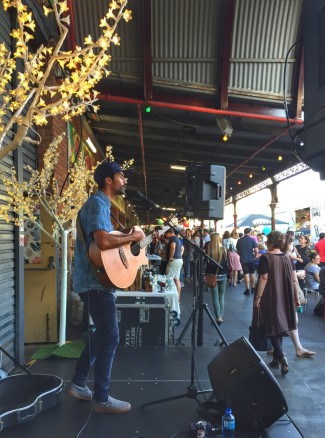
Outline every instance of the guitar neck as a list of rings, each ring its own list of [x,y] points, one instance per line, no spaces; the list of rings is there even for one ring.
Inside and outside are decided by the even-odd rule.
[[[147,236],[139,242],[139,245],[141,249],[145,247],[151,243],[152,239],[153,239],[152,234],[151,234]]]

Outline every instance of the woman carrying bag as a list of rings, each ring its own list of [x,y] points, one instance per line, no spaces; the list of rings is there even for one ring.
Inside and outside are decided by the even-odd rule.
[[[221,238],[219,234],[215,232],[210,233],[210,241],[207,247],[207,254],[220,265],[223,267],[219,268],[208,260],[206,270],[206,284],[209,288],[211,292],[214,311],[215,312],[216,322],[219,326],[223,322],[224,306],[224,297],[227,279],[227,273],[228,269],[227,264],[227,256],[226,249],[222,245]]]
[[[260,257],[259,270],[259,278],[254,299],[254,306],[260,310],[261,316],[266,329],[267,334],[270,338],[273,348],[273,359],[269,366],[273,368],[281,368],[281,375],[287,374],[289,369],[287,359],[284,354],[282,346],[283,334],[297,329],[296,320],[295,308],[300,306],[298,294],[298,289],[296,284],[297,278],[294,272],[291,260],[282,250],[284,245],[285,239],[283,234],[277,231],[273,231],[268,234],[266,244],[268,249],[268,253]]]

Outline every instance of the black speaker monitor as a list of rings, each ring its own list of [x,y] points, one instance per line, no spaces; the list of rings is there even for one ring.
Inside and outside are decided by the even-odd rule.
[[[284,396],[278,383],[264,362],[246,338],[243,337],[237,340],[222,350],[208,365],[208,371],[215,398],[223,409],[228,406],[232,408],[234,414],[236,419],[236,429],[244,431],[263,430],[271,425],[288,411],[288,407]]]
[[[222,219],[224,215],[225,187],[225,167],[216,165],[199,165],[189,170],[187,180],[187,196],[194,216],[204,219]]]

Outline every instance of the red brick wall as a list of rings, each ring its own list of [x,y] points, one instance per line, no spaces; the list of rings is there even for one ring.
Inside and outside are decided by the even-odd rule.
[[[49,145],[53,139],[57,138],[61,134],[67,132],[67,126],[66,122],[59,117],[50,117],[48,120],[48,124],[44,126],[40,126],[37,128],[38,132],[41,137],[41,142],[37,149],[38,159],[38,170],[43,169],[44,165],[43,160],[44,154]],[[60,190],[66,179],[68,170],[68,140],[65,135],[59,147],[59,160],[54,172],[54,174],[57,180],[59,185]]]

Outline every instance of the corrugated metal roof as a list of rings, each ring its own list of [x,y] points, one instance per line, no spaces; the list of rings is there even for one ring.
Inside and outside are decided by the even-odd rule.
[[[194,90],[215,94],[221,87],[222,56],[225,20],[225,0],[151,0],[152,54],[152,65],[153,85]],[[241,0],[236,3],[230,65],[229,93],[233,96],[242,96],[256,100],[271,99],[279,102],[283,97],[283,81],[284,63],[287,51],[296,40],[299,33],[302,0]],[[137,0],[129,0],[127,7],[132,10],[133,20],[127,23],[121,21],[118,26],[118,33],[121,38],[121,46],[111,47],[112,59],[110,67],[114,76],[126,81],[131,80],[143,84],[143,49],[142,32],[143,26],[142,3]],[[98,23],[105,14],[108,2],[101,0],[79,0],[74,2],[77,44],[82,44],[83,38],[89,34],[96,39],[99,34]],[[291,101],[291,79],[294,66],[296,51],[292,50],[288,59],[287,72],[287,99]]]
[[[231,70],[229,86],[229,90],[232,95],[242,95],[254,97],[270,98],[278,100],[283,98],[283,82],[284,66],[286,55],[292,44],[296,42],[300,23],[302,0],[241,0],[236,2],[236,10],[232,44],[231,63]],[[291,100],[291,81],[295,52],[292,50],[288,58],[287,73],[287,99]]]
[[[155,81],[161,84],[180,85],[184,87],[193,87],[203,89],[210,89],[215,91],[220,80],[220,60],[221,56],[223,31],[224,25],[222,19],[224,15],[223,2],[214,0],[202,0],[198,2],[194,0],[153,0],[152,5],[152,33],[153,77]]]
[[[127,23],[122,19],[118,25],[117,32],[121,39],[119,47],[112,44],[111,49],[112,61],[109,66],[113,77],[135,79],[142,82],[143,74],[143,69],[142,30],[141,3],[137,0],[129,0],[127,8],[132,10],[133,19]],[[76,28],[76,40],[78,45],[82,45],[84,38],[90,34],[94,40],[99,37],[99,23],[107,11],[108,2],[101,0],[79,0],[73,3]]]

